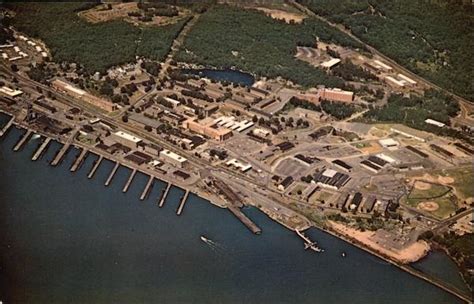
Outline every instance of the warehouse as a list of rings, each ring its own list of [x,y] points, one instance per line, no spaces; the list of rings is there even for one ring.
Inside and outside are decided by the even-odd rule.
[[[126,133],[122,131],[118,131],[116,132],[111,134],[111,139],[112,139],[116,142],[126,146],[132,148],[132,149],[137,148],[139,143],[142,142],[142,139],[136,137],[130,134]]]
[[[162,160],[167,162],[175,166],[180,168],[184,167],[187,163],[187,159],[175,153],[165,149],[166,150],[162,150],[159,155]]]
[[[345,91],[337,88],[331,89],[330,89],[323,88],[318,91],[320,100],[338,101],[341,102],[352,102],[354,99],[354,93],[350,91]]]

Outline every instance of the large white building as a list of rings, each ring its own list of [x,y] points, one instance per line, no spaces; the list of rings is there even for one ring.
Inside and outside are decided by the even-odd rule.
[[[180,168],[184,167],[187,163],[187,159],[171,151],[164,149],[166,150],[162,150],[159,154],[159,157],[164,161],[174,165],[175,166]]]
[[[132,148],[132,149],[137,148],[138,144],[143,140],[130,134],[122,131],[118,131],[116,132],[111,134],[111,137],[114,141],[119,143],[125,146]]]

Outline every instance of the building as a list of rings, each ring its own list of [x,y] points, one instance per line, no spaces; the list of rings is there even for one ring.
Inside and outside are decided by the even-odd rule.
[[[386,138],[388,139],[383,139],[379,140],[379,144],[384,148],[386,148],[390,150],[395,149],[397,149],[399,147],[399,143],[393,139],[391,138]]]
[[[327,69],[329,69],[335,66],[341,62],[341,59],[337,58],[331,58],[331,59],[320,64],[321,67]]]
[[[376,69],[388,72],[392,71],[392,67],[391,67],[384,63],[378,60],[375,60],[371,63],[370,64],[376,68]]]
[[[167,162],[177,167],[182,168],[188,163],[187,159],[175,153],[165,149],[159,153],[159,156],[162,160]]]
[[[205,136],[218,141],[223,141],[229,138],[233,135],[232,130],[225,127],[221,127],[214,123],[214,121],[210,119],[206,119],[199,122],[196,119],[192,118],[187,120],[183,122],[183,127],[189,130]]]
[[[19,96],[24,93],[20,90],[17,90],[10,88],[6,86],[4,86],[0,88],[0,93],[1,93],[10,97],[15,97]]]
[[[389,130],[391,131],[398,134],[402,135],[406,137],[411,138],[418,140],[422,142],[426,142],[429,136],[429,135],[417,130],[407,127],[403,125],[395,125]]]
[[[354,93],[350,91],[346,91],[339,89],[336,88],[332,89],[323,88],[318,91],[319,93],[319,99],[322,100],[336,101],[343,102],[352,102],[354,99]]]
[[[133,149],[138,147],[138,144],[142,142],[142,139],[136,137],[130,134],[126,133],[122,131],[118,131],[116,132],[111,134],[111,139],[125,146],[129,147]]]
[[[228,166],[232,166],[238,169],[242,172],[246,172],[252,168],[252,165],[243,163],[239,161],[236,159],[232,159],[228,161],[227,161],[226,165]]]
[[[117,110],[117,106],[111,102],[107,100],[97,97],[85,91],[75,87],[69,83],[58,79],[54,79],[51,84],[54,89],[61,92],[68,94],[68,95],[86,102],[104,110],[110,112]]]
[[[331,169],[326,169],[326,170],[316,173],[313,177],[314,182],[315,182],[322,187],[328,188],[330,189],[337,190],[341,188],[347,184],[350,180],[351,179],[349,175],[342,173],[336,171]]]
[[[365,213],[370,213],[373,209],[377,201],[376,197],[372,195],[366,199],[361,208],[361,211]]]
[[[436,126],[442,128],[446,126],[444,123],[431,119],[427,119],[426,118],[425,123]]]
[[[347,172],[350,172],[352,170],[352,166],[349,165],[345,162],[341,160],[337,159],[335,160],[332,161],[332,162],[334,165]]]
[[[397,73],[398,78],[413,86],[417,84],[417,82],[410,78],[404,75],[399,73],[398,75]]]
[[[293,177],[291,176],[287,176],[278,186],[278,190],[283,191],[285,191],[294,181]]]
[[[395,88],[403,88],[405,85],[405,81],[401,80],[398,80],[390,76],[386,76],[385,79],[387,83],[391,86]]]
[[[187,173],[180,170],[177,170],[172,173],[174,177],[182,181],[184,181],[190,178],[191,176]]]

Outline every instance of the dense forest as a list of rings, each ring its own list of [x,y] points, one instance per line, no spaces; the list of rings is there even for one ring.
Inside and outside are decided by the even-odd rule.
[[[178,55],[178,60],[209,66],[221,68],[235,68],[262,76],[274,78],[279,76],[305,86],[314,86],[318,84],[324,84],[331,87],[343,87],[343,80],[338,77],[330,76],[323,71],[294,58],[297,45],[313,46],[317,37],[321,40],[355,48],[362,46],[346,35],[334,29],[315,19],[307,19],[301,24],[287,24],[283,22],[274,20],[260,12],[252,10],[246,10],[235,7],[222,5],[213,7],[201,16],[185,40],[184,46]]]
[[[311,10],[333,22],[342,24],[358,37],[416,73],[428,79],[442,87],[458,94],[470,100],[474,100],[474,88],[471,82],[473,73],[474,61],[472,54],[474,47],[473,17],[471,3],[467,1],[431,1],[423,0],[419,1],[403,0],[298,0],[303,4],[308,6]]]
[[[181,21],[176,24],[160,27],[152,27],[140,28],[123,21],[114,21],[95,24],[89,23],[79,17],[77,12],[90,7],[90,3],[71,2],[65,3],[48,3],[30,3],[26,5],[18,3],[3,4],[15,11],[16,15],[11,22],[15,27],[31,36],[41,38],[50,49],[54,60],[58,62],[75,62],[83,65],[88,72],[92,73],[96,71],[103,72],[112,66],[121,64],[135,60],[135,56],[145,56],[159,61],[167,54],[173,40],[186,21]]]

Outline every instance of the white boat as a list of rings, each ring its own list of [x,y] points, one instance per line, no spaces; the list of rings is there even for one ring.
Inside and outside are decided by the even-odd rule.
[[[211,242],[211,240],[206,238],[207,237],[201,236],[200,235],[200,239],[204,242],[206,243]]]
[[[345,251],[344,253],[343,251],[341,255],[343,256],[341,257],[343,257],[347,256],[346,255]]]

